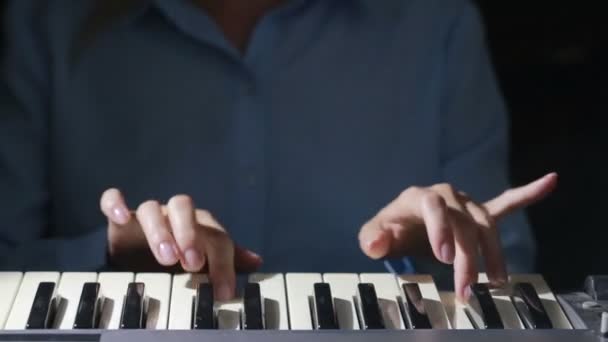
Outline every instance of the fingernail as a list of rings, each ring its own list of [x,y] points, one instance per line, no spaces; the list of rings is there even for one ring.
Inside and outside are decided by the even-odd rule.
[[[200,255],[196,250],[192,249],[188,249],[185,253],[184,255],[187,266],[194,268],[200,267],[201,262],[202,263]]]
[[[492,280],[491,285],[494,287],[499,288],[504,286],[507,282],[507,278],[504,276],[500,276],[495,279]]]
[[[379,236],[378,236],[373,239],[368,241],[367,244],[368,248],[370,249],[374,249],[379,245],[380,241],[381,240]]]
[[[440,250],[441,257],[443,262],[448,264],[452,264],[454,260],[454,250],[453,245],[450,244],[446,242],[441,245]]]
[[[261,259],[261,256],[258,254],[252,251],[248,250],[247,249],[247,254],[249,254],[249,256],[254,258]]]
[[[118,206],[113,208],[112,212],[116,221],[121,224],[125,224],[128,222],[129,218],[129,214],[122,206]]]
[[[252,251],[248,251],[249,256],[254,259],[256,259],[261,262],[263,260],[261,256],[258,254]]]
[[[464,289],[463,294],[465,302],[466,301],[468,301],[471,295],[471,290],[470,285],[467,285]]]
[[[173,264],[177,262],[177,255],[171,243],[165,242],[161,242],[159,245],[159,254],[161,258],[163,263],[169,264]]]
[[[221,284],[217,287],[217,291],[216,296],[218,300],[226,301],[232,299],[232,287],[227,283],[223,283],[225,284]]]

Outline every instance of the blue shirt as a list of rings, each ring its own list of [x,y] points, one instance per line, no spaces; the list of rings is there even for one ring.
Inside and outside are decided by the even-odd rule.
[[[356,272],[386,270],[382,261],[370,261],[358,248],[357,233],[362,225],[408,186],[448,182],[482,202],[507,188],[507,120],[485,48],[483,31],[478,13],[467,0],[292,0],[264,16],[256,27],[244,55],[232,46],[206,13],[185,0],[129,1],[15,0],[7,13],[8,48],[3,71],[0,114],[0,259],[1,269],[93,270],[103,268],[106,262],[106,221],[98,207],[100,195],[107,187],[120,187],[132,208],[149,198],[164,201],[179,193],[191,194],[198,207],[210,210],[227,228],[237,243],[263,255],[265,271],[333,271]],[[534,250],[530,230],[521,212],[502,222],[501,235],[511,271],[530,271]],[[413,260],[419,271],[426,272],[425,262]]]

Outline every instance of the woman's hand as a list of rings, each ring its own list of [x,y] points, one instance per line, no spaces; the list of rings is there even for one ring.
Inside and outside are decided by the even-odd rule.
[[[262,263],[261,257],[252,252],[235,246],[229,235],[219,222],[207,211],[196,208],[191,198],[186,195],[178,195],[173,197],[164,205],[152,200],[141,203],[135,212],[130,211],[122,194],[116,189],[108,189],[102,196],[100,202],[101,210],[108,219],[108,252],[111,263],[117,267],[133,270],[151,270],[180,265],[182,269],[188,272],[198,272],[206,268],[217,299],[224,300],[233,298],[236,284],[236,271],[249,272],[255,271]]]
[[[496,222],[511,212],[529,205],[543,198],[553,190],[557,183],[557,174],[550,174],[534,182],[521,187],[508,190],[499,196],[485,203],[477,203],[448,184],[440,184],[426,188],[412,187],[404,191],[399,197],[389,204],[361,228],[359,235],[360,246],[364,253],[374,259],[428,254],[430,248],[438,260],[444,263],[454,265],[454,283],[458,299],[467,300],[470,294],[469,285],[477,281],[478,273],[478,259],[480,252],[485,263],[488,276],[493,285],[499,286],[505,283],[507,279],[506,268]]]

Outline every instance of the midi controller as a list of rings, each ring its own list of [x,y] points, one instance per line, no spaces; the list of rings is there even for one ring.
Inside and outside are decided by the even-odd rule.
[[[478,283],[471,285],[471,297],[468,303],[460,303],[451,292],[438,291],[431,276],[419,275],[315,273],[251,274],[239,286],[237,299],[227,301],[214,300],[213,288],[205,274],[127,273],[0,272],[0,341],[95,341],[108,342],[205,341],[216,342],[239,341],[269,342],[328,341],[430,341],[520,341],[601,341],[608,330],[608,283],[607,277],[590,277],[581,292],[555,296],[541,275],[511,275],[508,284],[500,288],[491,288],[485,274],[480,274]]]

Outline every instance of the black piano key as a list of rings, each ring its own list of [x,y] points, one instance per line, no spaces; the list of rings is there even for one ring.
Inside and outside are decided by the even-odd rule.
[[[100,311],[99,302],[99,293],[100,285],[99,283],[87,282],[83,286],[73,327],[75,329],[92,329],[97,328],[97,325]]]
[[[381,313],[376,293],[373,284],[361,283],[358,286],[359,304],[362,318],[362,326],[365,330],[372,329],[384,329],[385,327]]]
[[[330,285],[326,283],[314,283],[314,296],[316,324],[316,329],[338,329],[338,325],[336,319]]]
[[[55,304],[54,293],[56,284],[53,282],[41,282],[37,289],[31,309],[26,325],[26,329],[48,329],[52,323],[52,319],[54,314]]]
[[[514,285],[513,292],[513,298],[512,298],[517,309],[528,329],[552,329],[553,326],[533,285],[529,283],[518,283]]]
[[[418,283],[405,283],[401,285],[405,295],[407,315],[409,316],[409,327],[412,329],[431,329],[432,327],[426,311],[423,298]],[[408,326],[408,322],[404,323]]]
[[[215,329],[214,304],[213,289],[211,284],[205,283],[201,283],[198,287],[195,302],[195,306],[193,324],[193,329]]]
[[[477,308],[482,317],[485,330],[486,329],[504,329],[503,323],[487,284],[475,283],[470,286],[471,292],[471,299],[478,308]]]
[[[145,328],[144,323],[144,309],[145,289],[145,285],[142,283],[130,283],[128,286],[127,293],[124,299],[120,324],[120,329],[141,329]]]
[[[263,301],[261,296],[260,287],[258,283],[248,283],[245,288],[244,297],[244,329],[249,330],[260,330],[264,329],[264,320],[262,306]]]

